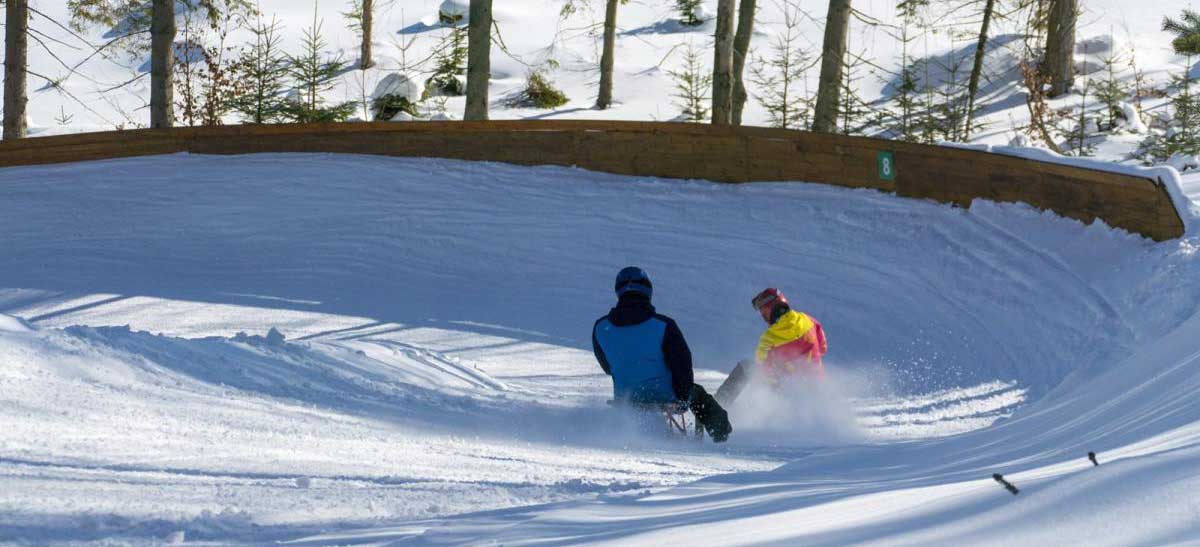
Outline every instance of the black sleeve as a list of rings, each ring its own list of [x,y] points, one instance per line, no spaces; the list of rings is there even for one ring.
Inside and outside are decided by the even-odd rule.
[[[664,318],[667,324],[662,343],[662,348],[666,365],[672,376],[672,386],[677,399],[685,401],[689,399],[694,379],[692,358],[690,350],[676,322],[668,318]]]
[[[599,364],[606,374],[611,375],[611,372],[609,364],[601,346],[600,345],[596,336],[596,330],[598,327],[600,320],[599,320],[594,324],[592,336],[592,342],[594,354]]]

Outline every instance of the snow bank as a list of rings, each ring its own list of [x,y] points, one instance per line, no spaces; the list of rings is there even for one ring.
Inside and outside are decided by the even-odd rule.
[[[415,104],[420,101],[425,85],[424,80],[418,75],[410,73],[391,73],[384,77],[377,85],[371,97],[374,101],[389,95],[393,95],[405,99],[411,103]]]
[[[18,333],[29,332],[33,332],[33,327],[20,318],[4,314],[0,314],[0,332]]]
[[[1031,243],[954,208],[867,191],[792,183],[737,185],[643,179],[557,167],[532,168],[460,161],[333,155],[286,154],[219,157],[179,155],[5,170],[6,189],[23,192],[20,205],[0,210],[0,233],[23,233],[0,258],[0,287],[39,287],[70,292],[100,285],[126,297],[31,309],[45,326],[120,325],[190,336],[264,331],[275,325],[291,340],[352,327],[355,321],[395,324],[398,332],[459,322],[495,325],[545,334],[532,340],[582,350],[575,365],[593,374],[585,328],[612,305],[611,275],[629,262],[646,267],[660,291],[660,310],[680,320],[700,367],[726,371],[751,351],[762,323],[745,302],[764,286],[779,286],[834,335],[833,367],[881,366],[896,372],[891,381],[899,393],[966,387],[996,380],[1021,381],[1034,397],[1051,389],[1075,369],[1127,351],[1123,335],[1093,342],[1088,333],[1111,328],[1119,310],[1069,266],[1036,249],[1051,234],[1062,234],[1054,248],[1069,248],[1077,222],[1036,217],[1011,230],[1037,232]],[[72,233],[102,234],[96,239],[63,239],[57,225],[36,222],[52,212],[70,219]],[[209,191],[181,203],[170,190],[204,179]],[[822,235],[779,240],[768,250],[759,241],[778,230]],[[611,236],[632,226],[644,227],[645,237],[613,246]],[[1015,312],[1048,327],[1037,329],[1008,320]],[[995,340],[1020,339],[1027,342],[996,353]],[[319,314],[292,322],[278,309]],[[70,178],[71,184],[45,185],[46,173]],[[27,272],[28,257],[37,257],[45,271]],[[249,299],[232,295],[275,295],[286,300]],[[144,176],[130,180],[127,170],[137,168]],[[993,305],[999,291],[1007,306]],[[458,330],[492,333],[468,325]],[[127,234],[118,242],[103,234]],[[50,250],[44,242],[63,241]]]
[[[439,7],[439,18],[441,22],[447,24],[451,23],[458,24],[469,22],[469,9],[470,5],[468,0],[444,0]]]

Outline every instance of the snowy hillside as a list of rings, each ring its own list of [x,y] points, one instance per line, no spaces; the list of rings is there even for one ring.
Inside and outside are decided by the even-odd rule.
[[[506,0],[494,6],[499,42],[492,48],[491,118],[594,118],[636,120],[673,120],[682,112],[671,73],[682,69],[687,45],[697,48],[705,71],[711,61],[713,21],[694,27],[681,26],[674,2],[631,2],[619,8],[613,109],[594,111],[604,2],[572,2],[575,10],[564,16],[564,0]],[[112,29],[90,28],[78,37],[36,15],[33,27],[51,39],[31,45],[30,117],[33,135],[146,126],[148,119],[148,63],[145,52],[128,54],[115,47],[94,52],[113,35]],[[897,37],[902,31],[895,0],[862,0],[854,3],[859,16],[851,22],[849,49],[853,66],[852,87],[866,108],[878,114],[895,107],[892,101],[900,85],[899,74],[904,61],[929,61],[921,75],[935,95],[959,84],[972,56],[978,13],[968,6],[950,14],[934,5],[919,18],[931,29],[902,46]],[[1079,82],[1097,86],[1109,77],[1101,62],[1107,58],[1120,59],[1112,78],[1141,95],[1125,99],[1140,106],[1145,125],[1168,115],[1168,87],[1187,62],[1170,51],[1170,35],[1160,30],[1162,16],[1175,16],[1190,4],[1182,0],[1158,0],[1136,3],[1125,0],[1086,0],[1079,20],[1077,61],[1083,72]],[[377,1],[374,47],[378,65],[367,71],[348,69],[325,96],[328,102],[368,101],[387,77],[405,73],[422,82],[434,73],[434,54],[443,48],[452,28],[437,21],[440,0]],[[1022,11],[994,21],[979,103],[982,127],[970,140],[1005,145],[1023,133],[1030,120],[1017,64],[1025,58]],[[298,54],[304,29],[313,25],[314,9],[323,29],[328,55],[352,64],[358,57],[358,38],[344,15],[349,6],[339,1],[314,2],[266,0],[259,3],[264,20],[279,21],[283,50]],[[819,54],[826,0],[797,0],[793,2],[761,2],[749,71],[766,63],[776,40],[786,32],[784,10],[791,9],[797,21],[795,46],[811,59]],[[1136,152],[1147,135],[1144,129],[1099,132],[1086,138],[1089,154],[1111,160],[1141,162],[1146,156]],[[510,105],[531,70],[541,70],[570,100],[552,111]],[[1066,116],[1061,129],[1069,132],[1071,112],[1081,106],[1097,119],[1101,109],[1092,86],[1086,98],[1076,92],[1050,102],[1049,108]],[[463,97],[424,100],[419,107],[422,115],[462,117]],[[233,54],[250,43],[250,32],[231,23],[224,44]],[[216,47],[222,43],[216,33],[195,22],[186,39]],[[34,6],[60,23],[70,19],[65,2],[34,2]],[[865,114],[859,133],[890,135],[894,125]],[[767,125],[770,117],[761,103],[752,97],[747,107],[746,124]],[[816,91],[817,69],[807,70],[794,93],[811,98]],[[762,97],[768,89],[751,81],[751,95]],[[715,3],[709,0],[702,11],[712,13]],[[226,122],[238,122],[238,115],[229,114]],[[370,117],[362,107],[358,118]]]
[[[970,211],[868,191],[800,184],[731,185],[631,178],[564,168],[362,156],[289,154],[222,157],[179,155],[0,170],[0,529],[0,542],[386,543],[399,540],[423,544],[660,544],[669,539],[699,544],[1020,543],[1156,544],[1200,539],[1195,516],[1200,337],[1200,244],[1195,237],[1161,243],[1013,205],[978,203]],[[762,324],[747,302],[763,285],[781,286],[799,307],[821,319],[830,336],[830,384],[771,421],[753,404],[730,409],[736,430],[728,445],[692,445],[642,438],[604,404],[611,388],[590,354],[589,328],[611,306],[613,273],[631,262],[651,272],[658,308],[676,318],[693,348],[702,383],[715,388],[735,361],[751,352]],[[1023,490],[1014,498],[989,478],[998,471]],[[1195,199],[1200,184],[1184,178]]]

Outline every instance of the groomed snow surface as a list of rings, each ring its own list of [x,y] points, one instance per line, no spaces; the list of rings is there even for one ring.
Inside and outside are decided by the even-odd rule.
[[[1200,237],[1157,243],[1098,224],[1089,226],[1017,205],[975,204],[970,211],[873,192],[794,183],[733,185],[631,178],[565,168],[339,155],[171,156],[0,169],[0,543],[110,543],[516,545],[1162,544],[1200,540]],[[590,355],[590,326],[612,303],[612,275],[628,263],[649,271],[660,311],[675,317],[691,343],[701,382],[714,389],[736,360],[750,354],[762,324],[747,302],[763,286],[777,286],[824,324],[831,340],[829,385],[784,401],[761,394],[730,410],[736,433],[722,446],[643,437],[604,402],[611,388]],[[990,479],[998,471],[1022,490],[1015,498]],[[1196,197],[1200,184],[1185,177],[1181,188]]]

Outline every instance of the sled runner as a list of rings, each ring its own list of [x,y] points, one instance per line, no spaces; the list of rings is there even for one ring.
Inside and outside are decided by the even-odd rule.
[[[641,403],[610,400],[606,402],[611,406],[628,408],[634,411],[639,431],[652,435],[660,435],[670,438],[690,438],[701,443],[705,437],[704,429],[686,405],[671,403]]]

